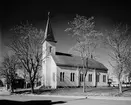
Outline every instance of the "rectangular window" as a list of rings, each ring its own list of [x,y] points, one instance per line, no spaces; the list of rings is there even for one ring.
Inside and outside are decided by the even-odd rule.
[[[75,81],[75,73],[73,73],[73,81]]]
[[[83,74],[80,74],[80,82],[83,82]]]
[[[60,72],[60,81],[64,81],[64,72]]]
[[[88,78],[89,82],[92,82],[92,74],[89,74]]]
[[[99,75],[97,73],[96,77],[96,81],[99,82]]]
[[[64,73],[63,71],[63,76],[62,81],[64,81]]]
[[[62,81],[62,72],[60,72],[60,81]]]
[[[74,82],[75,78],[75,73],[71,73],[70,76],[70,81]]]
[[[70,81],[72,81],[72,73],[70,73]]]
[[[103,75],[103,82],[106,82],[106,75]]]

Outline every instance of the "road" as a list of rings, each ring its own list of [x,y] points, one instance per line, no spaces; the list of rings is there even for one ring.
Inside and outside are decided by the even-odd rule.
[[[68,97],[70,98],[57,97],[37,96],[26,96],[20,95],[22,96],[18,95],[14,95],[9,96],[0,96],[0,101],[1,105],[8,104],[13,104],[24,105],[26,104],[39,105],[37,104],[41,105],[39,104],[46,105],[131,105],[131,101],[117,100],[110,100],[90,99],[86,98],[88,99],[82,98],[72,98]]]

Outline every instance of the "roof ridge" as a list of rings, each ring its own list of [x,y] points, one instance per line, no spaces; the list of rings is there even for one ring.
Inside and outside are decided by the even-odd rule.
[[[55,59],[56,64],[63,65],[67,65],[78,66],[82,66],[82,62],[81,61],[80,56],[76,56],[72,55],[73,56],[58,55],[53,54],[53,56],[52,54],[54,61]],[[109,70],[100,62],[90,58],[89,61],[89,67],[91,68],[100,69],[98,68],[105,70]]]

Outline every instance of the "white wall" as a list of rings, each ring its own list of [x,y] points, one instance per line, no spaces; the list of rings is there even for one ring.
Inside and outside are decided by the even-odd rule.
[[[100,73],[99,82],[98,81],[97,86],[107,86],[108,85],[107,82],[108,82],[107,73]],[[106,82],[103,82],[103,75],[106,75]]]
[[[45,66],[43,70],[44,72],[44,78],[45,86],[51,86],[51,81],[50,83],[51,79],[51,64],[50,66],[51,62],[51,57],[49,56],[45,61]]]
[[[51,86],[50,80],[51,76],[50,69],[50,65],[48,64],[51,64],[51,57],[49,56],[47,57],[48,52],[47,51],[47,42],[45,41],[42,47],[42,54],[43,52],[42,58],[43,62],[42,60],[42,84],[46,86]]]
[[[87,72],[85,84],[87,86],[95,86],[95,70],[94,69],[92,70],[91,69]],[[92,74],[92,82],[89,82],[89,74]],[[80,82],[80,86],[83,86],[83,82]]]
[[[78,86],[79,82],[78,79],[79,81],[78,76],[78,70],[76,69],[77,70],[73,70],[61,69],[61,68],[57,66],[57,86]],[[74,81],[70,81],[70,75],[71,73],[75,73],[75,76]],[[60,72],[64,72],[64,81],[60,81]]]
[[[49,46],[52,46],[52,48],[53,52],[51,53],[55,53],[55,46],[53,46],[49,43],[50,42],[45,41],[42,47],[43,54],[42,59],[43,57],[42,68],[42,82],[44,83],[41,83],[47,87],[57,88],[56,87],[56,85],[57,81],[55,81],[57,80],[53,81],[53,73],[57,74],[56,73],[56,65],[52,57],[49,53],[50,53],[49,50]]]
[[[46,51],[45,53],[46,47],[46,42],[44,42],[44,44],[42,46],[42,63],[41,76],[42,76],[41,81],[42,85],[46,86],[46,60],[44,60],[46,55]]]
[[[83,86],[83,82],[79,82],[79,70],[78,69],[76,70],[68,70],[62,69],[59,67],[57,67],[57,85],[60,86]],[[91,70],[87,72],[86,79],[86,83],[85,81],[86,86],[95,86],[96,77],[95,70]],[[107,86],[107,73],[104,73],[100,72],[99,82],[97,82],[97,86]],[[60,72],[65,72],[65,75],[64,82],[61,82],[60,79]],[[75,73],[75,81],[74,82],[70,81],[70,73]],[[92,82],[89,82],[89,76],[88,78],[89,74],[92,74]],[[106,82],[103,82],[103,75],[106,75]]]
[[[51,64],[49,64],[51,71],[51,76],[50,74],[51,78],[50,77],[51,84],[51,88],[56,88],[57,86],[57,67],[55,62],[52,57],[51,55]],[[53,79],[53,72],[55,75],[55,79]]]
[[[93,77],[95,77],[94,72],[95,71],[88,71],[86,77],[86,83],[85,81],[86,86],[94,86],[94,84],[95,78]],[[92,74],[92,82],[89,82],[89,74]]]

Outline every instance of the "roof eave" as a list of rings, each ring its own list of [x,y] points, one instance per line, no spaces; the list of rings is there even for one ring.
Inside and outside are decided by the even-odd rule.
[[[70,65],[62,64],[57,63],[56,65],[58,66],[69,67],[70,67],[83,68],[83,66],[79,65],[81,66],[76,65],[78,66],[74,65]],[[89,67],[89,69],[90,69],[103,70],[108,71],[108,69],[104,68],[97,68]],[[85,66],[84,68],[86,68]]]

